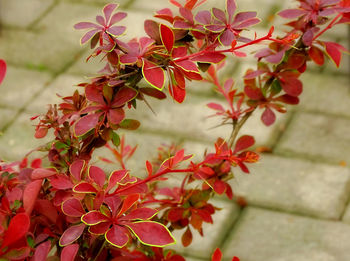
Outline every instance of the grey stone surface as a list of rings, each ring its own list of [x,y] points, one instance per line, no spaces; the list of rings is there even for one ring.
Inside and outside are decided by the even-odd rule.
[[[342,218],[342,221],[346,223],[350,224],[350,205],[349,203],[346,209],[345,208],[344,214]]]
[[[301,156],[309,157],[315,160],[335,163],[339,164],[344,162],[349,164],[350,160],[349,148],[350,144],[349,132],[350,120],[346,118],[310,113],[297,113],[293,118],[287,130],[286,130],[276,148],[276,152],[286,155],[293,155],[297,154]]]
[[[213,200],[212,203],[215,206],[221,208],[221,210],[216,212],[213,216],[213,224],[203,223],[203,229],[204,237],[201,237],[199,233],[193,229],[191,229],[193,236],[193,242],[189,247],[184,248],[181,243],[181,237],[185,230],[186,229],[179,230],[175,230],[173,234],[177,240],[177,243],[175,247],[176,251],[180,252],[193,257],[199,258],[203,258],[208,259],[221,242],[226,233],[228,228],[235,222],[238,217],[240,213],[240,208],[235,204],[231,202],[223,200]]]
[[[5,127],[13,120],[17,113],[17,109],[1,108],[0,109],[0,119],[1,117],[0,126],[0,136],[3,135],[3,134],[1,130]]]
[[[57,104],[62,100],[59,96],[63,97],[67,96],[71,96],[77,88],[81,92],[85,91],[81,88],[78,88],[76,85],[87,80],[80,76],[66,74],[62,74],[45,87],[42,91],[28,106],[25,110],[35,113],[46,113],[49,104]]]
[[[48,83],[51,80],[52,76],[48,73],[29,70],[9,66],[7,72],[5,79],[1,86],[0,106],[19,109],[27,105],[30,100],[34,98],[35,94],[39,93]]]
[[[160,131],[181,136],[182,138],[199,140],[207,142],[213,142],[219,137],[228,138],[231,132],[231,126],[227,125],[220,127],[216,127],[221,123],[221,119],[217,117],[209,118],[207,117],[216,113],[205,105],[210,102],[217,102],[223,104],[221,100],[204,98],[189,94],[185,101],[181,104],[174,102],[157,101],[153,99],[148,101],[156,114],[154,115],[144,103],[138,103],[138,111],[134,113],[130,112],[131,117],[137,119],[142,119],[142,128],[154,131]],[[243,133],[255,136],[257,145],[271,146],[274,142],[279,130],[283,129],[286,119],[285,115],[278,115],[277,123],[271,127],[267,127],[262,124],[260,118],[260,111],[252,116],[242,130]]]
[[[307,110],[312,111],[335,114],[339,115],[350,116],[350,78],[346,76],[334,76],[327,74],[318,74],[306,73],[300,78],[304,83],[304,90],[300,98],[301,102],[297,109],[303,111]]]
[[[53,31],[39,32],[41,33],[27,31],[13,30],[2,30],[1,38],[6,39],[6,41],[1,42],[0,49],[0,54],[2,58],[12,65],[29,68],[42,71],[47,71],[60,72],[69,64],[77,58],[76,55],[82,50],[77,41],[72,45],[70,38],[61,37]]]
[[[20,160],[28,153],[32,150],[38,147],[46,144],[50,139],[50,135],[43,139],[38,139],[40,140],[34,138],[35,128],[34,126],[36,122],[31,122],[30,119],[31,115],[24,113],[17,117],[15,121],[7,131],[0,137],[0,158],[7,161],[16,161]]]
[[[305,261],[315,260],[320,261],[341,261],[350,260],[350,239],[350,226],[341,222],[325,221],[282,213],[249,207],[243,212],[239,221],[236,225],[230,239],[225,243],[225,260],[231,260],[233,255],[240,257],[242,261],[258,261],[262,260],[277,261],[292,261],[296,260]]]
[[[263,155],[258,164],[247,165],[252,173],[244,174],[237,168],[235,174],[235,178],[231,182],[235,195],[243,197],[249,204],[291,212],[329,219],[339,219],[343,212],[350,194],[350,172],[348,168],[317,163],[313,163],[305,160],[293,159],[270,155]]]
[[[6,26],[27,28],[29,26],[36,20],[40,18],[50,6],[54,4],[54,0],[32,0],[28,1],[18,0],[0,0],[0,24]]]

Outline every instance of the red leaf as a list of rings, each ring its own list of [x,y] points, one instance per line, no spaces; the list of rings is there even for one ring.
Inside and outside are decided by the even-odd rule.
[[[173,31],[167,26],[163,24],[160,24],[160,29],[159,27],[160,32],[161,40],[163,44],[167,50],[169,54],[171,53],[174,45],[175,37]]]
[[[79,224],[77,225],[73,225],[66,229],[62,235],[59,241],[59,245],[62,246],[66,246],[72,243],[79,238],[82,234],[85,228],[85,224]]]
[[[139,194],[133,194],[129,195],[124,199],[122,207],[119,212],[118,215],[119,216],[126,212],[128,210],[139,200],[140,196]]]
[[[146,220],[150,219],[157,214],[157,210],[149,208],[137,208],[130,213],[125,216],[123,216],[119,219],[122,220]]]
[[[275,113],[268,107],[267,106],[261,117],[262,120],[265,125],[268,126],[272,125],[275,122],[276,118]]]
[[[35,261],[46,261],[47,259],[47,257],[51,247],[51,242],[49,241],[45,241],[45,242],[40,244],[40,245],[36,247],[34,255],[32,259],[30,260]]]
[[[108,221],[108,217],[107,217],[100,212],[95,210],[93,211],[91,211],[81,217],[82,222],[83,222],[88,225],[96,225],[102,222],[104,222]]]
[[[25,213],[19,213],[10,220],[9,226],[3,237],[3,241],[1,247],[2,249],[11,244],[14,243],[20,239],[25,236],[25,235],[28,231],[29,230],[30,222],[29,216]]]
[[[212,256],[212,261],[221,261],[222,257],[222,253],[220,249],[218,248],[216,248]]]
[[[60,260],[65,261],[74,261],[76,256],[79,249],[79,245],[77,244],[73,244],[71,245],[65,246],[62,250],[60,258]]]
[[[169,92],[170,94],[174,99],[176,101],[179,103],[182,103],[184,100],[186,96],[186,90],[182,88],[181,88],[177,85],[175,85],[169,84]]]
[[[147,88],[141,88],[140,91],[142,93],[149,96],[159,99],[165,99],[166,97],[166,95],[162,92],[156,89],[152,88],[145,87]]]
[[[135,235],[140,241],[142,243],[146,245],[161,247],[176,243],[175,239],[173,237],[167,228],[163,225],[159,223],[151,221],[138,221],[140,222],[131,223],[127,225],[132,231]]]
[[[81,136],[85,134],[89,131],[95,128],[99,121],[99,116],[100,118],[101,113],[97,113],[99,114],[90,114],[85,116],[81,118],[75,123],[74,128],[74,133],[77,137]]]
[[[187,227],[187,228],[183,235],[182,236],[181,240],[184,247],[186,247],[190,245],[192,241],[193,237],[192,233],[189,227]]]
[[[71,217],[80,217],[85,214],[85,211],[81,203],[78,199],[74,198],[69,198],[71,199],[68,199],[62,203],[62,207],[61,207],[64,214]]]
[[[190,60],[197,62],[212,63],[216,64],[219,63],[225,59],[226,57],[224,54],[215,52],[207,52],[203,54],[195,57]]]
[[[54,175],[57,174],[57,171],[52,169],[36,168],[38,169],[34,169],[31,175],[31,178],[34,179],[43,179]]]
[[[161,42],[159,28],[159,23],[156,22],[152,20],[145,20],[144,25],[145,32],[146,32],[149,37],[153,39],[158,43],[160,43]]]
[[[114,100],[112,101],[112,105],[114,108],[123,106],[126,103],[130,101],[136,97],[138,93],[137,92],[135,89],[127,87],[123,87],[121,88],[120,88],[115,96]]]
[[[108,182],[108,186],[106,190],[107,191],[108,191],[118,184],[118,183],[122,181],[122,180],[128,173],[128,171],[126,170],[117,170],[119,171],[115,171],[110,174]]]
[[[125,246],[128,243],[129,239],[129,235],[127,230],[123,227],[117,225],[113,225],[112,228],[107,231],[105,235],[106,240],[111,244],[119,248],[121,248]]]
[[[321,66],[322,65],[324,64],[324,55],[322,51],[318,48],[314,46],[311,46],[310,50],[309,48],[309,55],[312,60],[317,64]]]
[[[56,209],[52,203],[52,202],[48,200],[44,200],[40,199],[41,200],[37,200],[35,204],[35,208],[34,209],[42,215],[48,218],[51,222],[55,224],[57,222],[58,214]]]
[[[37,198],[41,188],[42,182],[42,180],[36,180],[26,185],[26,186],[23,193],[23,206],[27,214],[30,215],[32,211]]]
[[[85,182],[82,182],[78,184],[73,187],[73,191],[77,193],[96,193],[97,191],[95,187],[89,183]]]
[[[215,103],[211,103],[207,104],[208,107],[214,110],[221,111],[221,112],[225,112],[225,110],[222,105]]]
[[[234,152],[234,154],[238,152],[246,149],[254,145],[255,141],[254,137],[247,135],[245,135],[241,137],[237,140],[235,147],[233,154]]]
[[[303,88],[302,83],[299,79],[295,78],[286,78],[285,80],[281,81],[281,85],[283,89],[287,94],[295,97],[299,96],[302,92]]]
[[[90,166],[88,170],[88,174],[91,179],[100,187],[102,188],[105,182],[106,178],[106,176],[103,170],[100,168],[96,166]]]
[[[48,132],[48,128],[46,127],[40,127],[36,129],[34,137],[38,139],[40,139],[46,136]]]
[[[0,59],[0,84],[1,84],[5,77],[6,72],[7,68],[6,64],[4,60]]]
[[[167,217],[169,221],[174,222],[178,221],[182,219],[183,219],[183,217],[184,209],[180,208],[172,208],[168,213]]]
[[[64,175],[58,175],[54,178],[50,179],[50,182],[53,188],[60,190],[62,190],[71,189],[73,186],[73,184],[69,178],[70,177],[68,177]]]
[[[142,73],[147,83],[148,83],[153,87],[157,89],[161,90],[164,88],[165,80],[165,73],[163,69],[161,68],[156,64],[145,59],[143,59]]]
[[[226,190],[226,183],[220,180],[216,180],[214,183],[213,188],[216,193],[220,195],[222,195]]]
[[[70,169],[70,173],[74,176],[76,180],[81,180],[81,175],[85,165],[85,161],[83,160],[75,160],[71,165],[69,169]]]
[[[341,50],[346,50],[344,47],[339,44],[332,42],[323,42],[324,46],[325,44],[326,52],[331,59],[336,65],[338,68],[340,65],[340,64],[342,56]]]
[[[153,170],[152,164],[147,160],[146,162],[146,166],[148,174],[148,176],[152,176]]]

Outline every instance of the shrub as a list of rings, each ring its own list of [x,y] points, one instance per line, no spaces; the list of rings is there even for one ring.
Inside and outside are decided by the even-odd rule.
[[[126,27],[117,25],[128,14],[116,11],[118,4],[109,4],[104,7],[103,14],[96,17],[97,23],[83,22],[76,24],[74,28],[87,30],[81,39],[82,44],[89,42],[93,51],[88,60],[100,56],[106,65],[99,75],[87,82],[79,85],[81,91],[76,90],[71,96],[63,97],[60,104],[51,106],[46,114],[32,119],[37,121],[35,137],[39,139],[45,137],[48,131],[53,131],[54,138],[47,147],[45,157],[51,165],[42,167],[41,159],[35,159],[29,163],[27,158],[13,163],[1,163],[0,258],[12,260],[113,260],[160,260],[175,261],[184,260],[183,256],[164,248],[176,243],[171,231],[186,228],[181,240],[185,247],[191,244],[193,231],[203,235],[202,223],[213,223],[212,215],[219,209],[209,201],[216,193],[233,199],[233,192],[228,181],[233,178],[232,169],[237,167],[249,174],[248,165],[259,161],[259,155],[250,149],[255,143],[254,137],[240,134],[240,129],[256,110],[263,110],[261,121],[268,126],[273,124],[277,113],[286,113],[285,105],[298,105],[303,86],[299,78],[310,62],[320,66],[328,56],[338,67],[345,48],[338,43],[320,40],[321,36],[336,25],[350,22],[350,2],[346,0],[299,0],[299,8],[280,11],[279,16],[288,19],[290,30],[280,37],[275,37],[273,27],[264,35],[250,39],[244,36],[246,30],[260,22],[255,12],[236,12],[235,0],[227,0],[225,10],[218,9],[195,11],[205,1],[187,0],[184,4],[170,0],[179,10],[175,15],[169,8],[158,10],[155,15],[158,20],[146,20],[144,24],[147,36],[125,42],[121,37],[126,31]],[[162,148],[156,160],[145,161],[146,176],[142,179],[133,176],[126,163],[135,151],[118,134],[120,129],[136,130],[140,124],[139,120],[127,118],[127,111],[136,109],[138,103],[147,102],[146,98],[167,99],[166,90],[171,98],[179,103],[183,102],[191,81],[203,81],[212,83],[217,93],[225,99],[227,105],[207,103],[217,117],[221,117],[223,124],[232,124],[232,132],[229,138],[219,137],[210,153],[205,152],[201,161],[192,161],[192,155],[175,145]],[[244,76],[244,89],[236,87],[233,79],[221,80],[217,72],[225,66],[226,55],[232,55],[241,58],[247,55],[243,48],[261,44],[266,46],[256,52],[257,67],[247,70]],[[121,167],[109,174],[97,166],[90,163],[93,152],[103,146],[107,146]],[[168,174],[183,175],[182,183],[172,186],[162,186]],[[0,84],[5,75],[6,64],[0,59]],[[218,248],[212,256],[212,260],[221,260],[221,252]]]

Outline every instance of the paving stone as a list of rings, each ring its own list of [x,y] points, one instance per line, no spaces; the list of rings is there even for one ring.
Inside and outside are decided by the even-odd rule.
[[[145,177],[147,174],[145,166],[146,159],[147,160],[151,161],[155,158],[157,158],[158,154],[157,148],[163,144],[171,145],[174,142],[179,143],[178,138],[172,137],[165,137],[161,135],[146,133],[139,131],[122,131],[122,130],[117,133],[122,137],[124,134],[125,138],[125,144],[133,147],[137,145],[137,148],[134,154],[126,163],[126,167],[131,170],[131,174],[138,177]],[[94,160],[96,163],[100,156],[116,162],[112,154],[108,149],[103,147],[95,151],[94,156]],[[97,164],[108,172],[115,170],[120,168],[119,164],[111,164],[100,161]]]
[[[46,113],[49,104],[59,104],[62,100],[58,95],[63,97],[67,96],[71,96],[74,92],[77,88],[81,93],[84,90],[76,87],[76,85],[87,80],[82,77],[67,74],[63,74],[58,77],[53,81],[36,97],[32,101],[26,109],[26,111],[33,112],[37,114],[40,113]]]
[[[63,1],[71,3],[80,3],[89,4],[100,5],[102,6],[114,2],[110,0],[63,0]],[[122,6],[123,6],[129,3],[132,0],[117,0],[119,1],[115,1]]]
[[[36,94],[46,86],[52,77],[48,73],[29,70],[9,66],[7,72],[5,79],[1,87],[0,105],[6,107],[19,109],[29,102],[34,96]]]
[[[343,212],[350,194],[350,172],[348,168],[343,167],[311,162],[297,159],[292,159],[276,156],[263,154],[261,159],[258,164],[249,164],[250,174],[244,174],[237,169],[235,172],[235,178],[230,182],[236,195],[245,198],[248,204],[270,208],[322,218],[333,219],[339,219]]]
[[[302,94],[300,98],[301,102],[297,109],[303,111],[307,110],[333,114],[340,115],[350,116],[350,81],[349,77],[343,76],[345,77],[340,76],[334,77],[333,73],[323,74],[319,74],[305,73],[301,78],[304,84],[304,89]]]
[[[1,35],[2,39],[6,39],[6,41],[2,41],[0,48],[0,56],[9,63],[13,65],[43,71],[49,71],[58,72],[65,68],[70,63],[75,60],[77,53],[82,50],[78,42],[71,44],[71,40],[69,38],[62,38],[52,32],[42,32],[38,33],[26,31],[14,30],[3,30]]]
[[[43,139],[35,139],[34,136],[35,130],[34,123],[29,120],[32,115],[26,114],[24,113],[17,117],[14,123],[6,131],[0,138],[0,158],[7,161],[11,161],[20,160],[29,152],[39,146],[44,145],[53,137],[49,135]]]
[[[312,113],[297,113],[293,118],[289,126],[283,135],[275,150],[277,154],[290,155],[299,154],[297,155],[311,158],[315,160],[329,162],[339,164],[350,163],[350,139],[348,134],[349,132],[350,120],[345,118],[324,115]]]
[[[296,260],[305,261],[315,260],[320,261],[339,261],[350,260],[350,226],[341,222],[325,221],[266,210],[248,207],[242,214],[230,238],[226,241],[224,249],[225,260],[231,260],[232,256],[236,255],[244,261],[258,261],[262,260],[275,261],[292,261]]]
[[[52,37],[59,38],[59,40],[64,39],[66,43],[68,43],[79,48],[80,39],[86,31],[82,30],[74,30],[73,25],[79,22],[88,21],[95,22],[96,15],[100,15],[102,12],[101,8],[97,6],[88,5],[73,3],[60,2],[52,9],[50,13],[45,16],[34,28],[34,29],[39,31],[43,31],[49,34],[51,33]]]
[[[350,224],[350,204],[348,204],[347,208],[346,208],[343,216],[342,219],[343,222]]]
[[[146,105],[142,103],[138,103],[138,108],[136,112],[129,111],[130,118],[142,119],[142,123],[141,127],[148,130],[160,131],[164,132],[179,135],[190,140],[193,139],[209,142],[215,141],[219,137],[228,137],[231,132],[231,125],[226,125],[221,127],[215,128],[221,122],[220,118],[212,117],[214,118],[206,118],[214,113],[205,105],[210,102],[222,102],[216,99],[201,98],[193,95],[189,95],[184,102],[180,104],[170,101],[158,101],[153,99],[148,101],[156,114],[155,116]],[[280,129],[283,129],[284,123],[286,119],[285,115],[278,115],[278,121],[273,127],[267,127],[262,124],[260,120],[260,112],[256,112],[242,129],[242,133],[256,136],[256,143],[259,145],[271,146],[274,142]]]
[[[32,0],[28,1],[18,0],[0,0],[0,24],[7,26],[19,27],[26,28],[37,19],[41,17],[44,13],[54,2],[54,0]]]
[[[213,200],[212,203],[215,207],[216,206],[222,209],[216,212],[213,216],[213,224],[203,223],[203,229],[204,237],[201,237],[197,231],[192,230],[193,238],[192,244],[188,247],[184,248],[181,243],[181,237],[185,230],[185,229],[173,231],[173,234],[177,241],[177,244],[173,247],[168,247],[189,256],[197,258],[205,258],[207,261],[214,251],[220,244],[222,239],[226,233],[228,228],[235,222],[238,217],[240,213],[240,209],[237,205],[225,200]]]
[[[97,72],[101,70],[105,66],[106,62],[102,61],[100,56],[94,58],[90,58],[88,62],[87,63],[86,58],[90,56],[93,50],[89,49],[87,51],[83,53],[80,57],[67,71],[67,73],[76,75],[81,76],[93,76],[97,75]]]
[[[15,109],[4,108],[0,108],[0,119],[1,117],[0,125],[0,137],[3,133],[2,134],[1,130],[6,126],[13,120],[17,113],[17,110]]]

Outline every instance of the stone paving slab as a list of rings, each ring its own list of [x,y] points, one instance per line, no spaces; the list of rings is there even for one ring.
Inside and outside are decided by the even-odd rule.
[[[18,110],[14,109],[4,108],[0,108],[0,114],[1,118],[0,123],[0,138],[3,134],[1,130],[9,124],[13,120],[16,115]]]
[[[185,230],[185,229],[173,231],[173,234],[177,241],[176,247],[168,247],[176,250],[177,252],[181,252],[186,255],[197,258],[205,258],[207,261],[211,255],[221,242],[229,227],[231,227],[238,217],[240,213],[240,209],[237,205],[225,200],[213,200],[212,203],[215,206],[221,208],[221,210],[216,212],[213,216],[214,224],[203,223],[203,228],[204,238],[195,230],[191,229],[193,236],[193,242],[189,247],[184,248],[181,243],[181,237]]]
[[[97,6],[88,5],[73,3],[59,2],[51,11],[51,12],[44,17],[40,21],[34,28],[36,30],[45,32],[53,38],[64,39],[66,43],[73,45],[79,49],[80,43],[80,39],[87,30],[75,30],[73,26],[79,22],[95,22],[95,17],[102,13],[101,7]]]
[[[235,172],[235,179],[230,182],[236,195],[244,198],[248,204],[264,207],[321,218],[332,219],[339,219],[341,216],[347,203],[350,193],[350,170],[344,167],[328,165],[320,163],[315,163],[303,160],[286,158],[272,155],[263,154],[261,159],[258,164],[247,165],[252,173],[244,175],[238,168]]]
[[[52,77],[51,75],[45,72],[41,72],[30,70],[9,66],[7,72],[5,79],[1,86],[0,106],[3,106],[15,109],[23,108],[34,96],[37,93],[45,87],[51,79]]]
[[[147,130],[167,132],[171,135],[177,134],[184,138],[193,139],[209,142],[213,142],[219,137],[227,138],[231,132],[231,126],[227,125],[215,128],[221,123],[220,118],[208,118],[209,115],[213,115],[215,113],[205,105],[210,102],[221,102],[220,100],[204,98],[189,94],[185,101],[181,104],[174,102],[159,101],[154,99],[149,99],[148,101],[156,114],[155,116],[144,103],[139,103],[137,112],[129,114],[131,118],[142,119],[142,128]],[[257,145],[272,146],[280,129],[283,129],[286,119],[285,115],[280,114],[275,125],[271,127],[267,127],[262,124],[260,120],[260,112],[256,112],[242,129],[242,133],[255,136]]]
[[[338,164],[350,164],[350,156],[349,152],[350,142],[349,132],[350,120],[346,118],[310,113],[296,113],[291,122],[288,128],[284,133],[280,141],[277,145],[275,152],[279,154],[288,155],[296,155],[310,158],[319,161],[323,161]]]
[[[6,26],[15,27],[28,28],[33,22],[41,17],[44,13],[54,2],[54,0],[32,0],[28,1],[18,0],[0,0],[0,24]]]
[[[76,86],[78,84],[87,80],[80,76],[66,74],[62,74],[55,79],[43,89],[41,93],[34,98],[26,108],[26,111],[36,114],[42,113],[46,113],[49,104],[59,104],[62,100],[58,95],[63,97],[67,96],[71,96],[77,88],[82,93],[83,89]]]
[[[34,126],[35,122],[30,122],[30,117],[34,116],[24,113],[17,117],[15,121],[0,138],[0,158],[7,161],[16,161],[20,160],[29,152],[39,146],[45,145],[45,143],[49,141],[53,137],[49,135],[45,138],[40,140],[34,138],[35,128]]]
[[[349,203],[346,209],[342,218],[342,221],[348,224],[350,224],[350,205]]]
[[[301,102],[296,109],[302,111],[311,111],[325,113],[329,113],[339,115],[350,116],[350,81],[349,77],[345,76],[334,76],[331,74],[318,74],[306,73],[300,78],[304,83],[304,90],[300,98]]]
[[[78,41],[72,44],[69,38],[60,37],[53,32],[44,32],[40,33],[20,30],[2,30],[1,37],[7,41],[1,41],[0,50],[0,57],[5,60],[11,65],[43,71],[51,71],[56,73],[61,71],[69,64],[76,59],[76,55],[81,51]]]
[[[240,220],[236,223],[234,231],[226,243],[224,248],[225,260],[231,260],[233,255],[240,257],[242,261],[259,261],[263,260],[274,261],[292,261],[296,260],[301,261],[341,261],[350,260],[350,226],[341,222],[325,221],[299,216],[249,207],[242,213]]]

